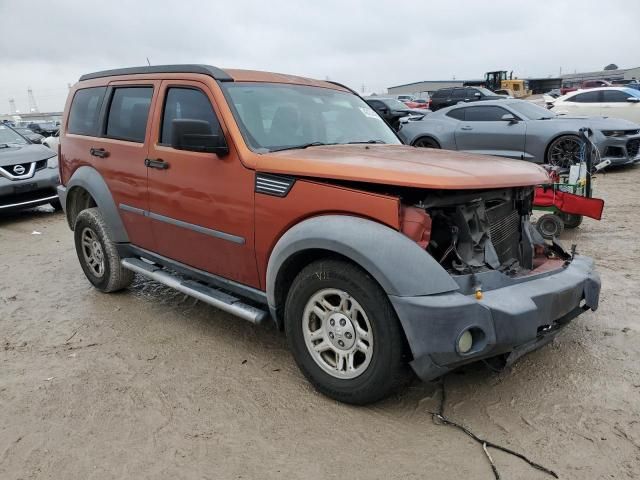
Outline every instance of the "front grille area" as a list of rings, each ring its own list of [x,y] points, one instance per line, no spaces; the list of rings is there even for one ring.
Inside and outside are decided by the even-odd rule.
[[[631,159],[638,155],[640,148],[640,139],[632,139],[628,141],[626,146],[628,155]]]
[[[515,208],[512,202],[505,202],[501,204],[493,207],[487,208],[486,212],[490,227],[490,237],[501,264],[511,259],[519,259],[520,227],[521,221],[519,213]]]
[[[27,174],[30,170],[32,166],[33,162],[29,162],[25,163],[21,163],[9,165],[4,166],[0,167],[0,175],[10,179],[13,175],[13,177],[22,175]],[[47,163],[47,159],[35,162],[35,170],[33,171],[38,171],[46,167]],[[18,173],[14,171],[15,166],[20,166],[24,169],[23,173]]]

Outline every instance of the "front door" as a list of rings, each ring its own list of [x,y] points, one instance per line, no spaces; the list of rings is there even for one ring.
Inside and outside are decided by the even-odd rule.
[[[522,121],[513,122],[502,120],[504,115],[513,113],[499,106],[478,105],[464,108],[464,120],[458,124],[455,134],[456,145],[458,150],[474,153],[496,155],[516,159],[523,159],[526,133],[526,122]]]
[[[254,171],[243,166],[225,126],[220,123],[209,85],[194,81],[176,81],[162,81],[159,105],[155,112],[147,161],[148,169],[149,213],[157,253],[190,266],[255,287],[259,286],[254,247],[253,201],[254,197]],[[210,153],[174,149],[171,145],[172,120],[187,119],[205,121],[210,124],[214,133],[225,135],[229,148],[229,154],[222,156]]]

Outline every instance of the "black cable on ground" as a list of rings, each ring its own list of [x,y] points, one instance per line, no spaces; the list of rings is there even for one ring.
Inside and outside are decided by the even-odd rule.
[[[464,426],[458,423],[453,421],[444,415],[444,411],[446,396],[444,380],[442,378],[440,391],[441,393],[439,407],[437,412],[429,412],[432,416],[433,421],[437,425],[448,425],[457,428],[482,445],[483,450],[491,466],[495,480],[500,480],[501,478],[494,462],[486,447],[496,449],[512,455],[523,460],[533,467],[557,479],[558,475],[553,471],[529,459],[525,455],[505,447],[496,444],[492,442],[479,437]]]

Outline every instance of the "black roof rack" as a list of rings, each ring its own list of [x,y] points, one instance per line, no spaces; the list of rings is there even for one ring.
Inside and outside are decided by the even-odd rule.
[[[149,66],[135,67],[107,70],[82,75],[79,80],[81,81],[112,76],[123,75],[149,74],[158,73],[195,73],[207,75],[219,81],[228,82],[234,81],[233,78],[221,69],[213,66],[200,64],[179,64],[177,65],[167,65]]]

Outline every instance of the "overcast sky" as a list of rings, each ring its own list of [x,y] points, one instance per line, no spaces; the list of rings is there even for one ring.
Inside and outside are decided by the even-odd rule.
[[[0,113],[9,113],[9,98],[14,98],[19,111],[28,110],[27,88],[32,87],[40,111],[62,110],[69,83],[74,84],[81,74],[97,70],[146,64],[147,56],[152,64],[181,63],[207,63],[222,67],[251,68],[339,81],[359,90],[385,92],[386,87],[421,80],[481,78],[486,70],[508,69],[523,77],[558,75],[560,67],[564,73],[597,70],[612,62],[623,68],[640,66],[640,4],[637,0],[525,1],[415,1],[345,0],[191,1],[140,0],[136,1],[94,0],[0,0],[3,39],[0,43]]]

